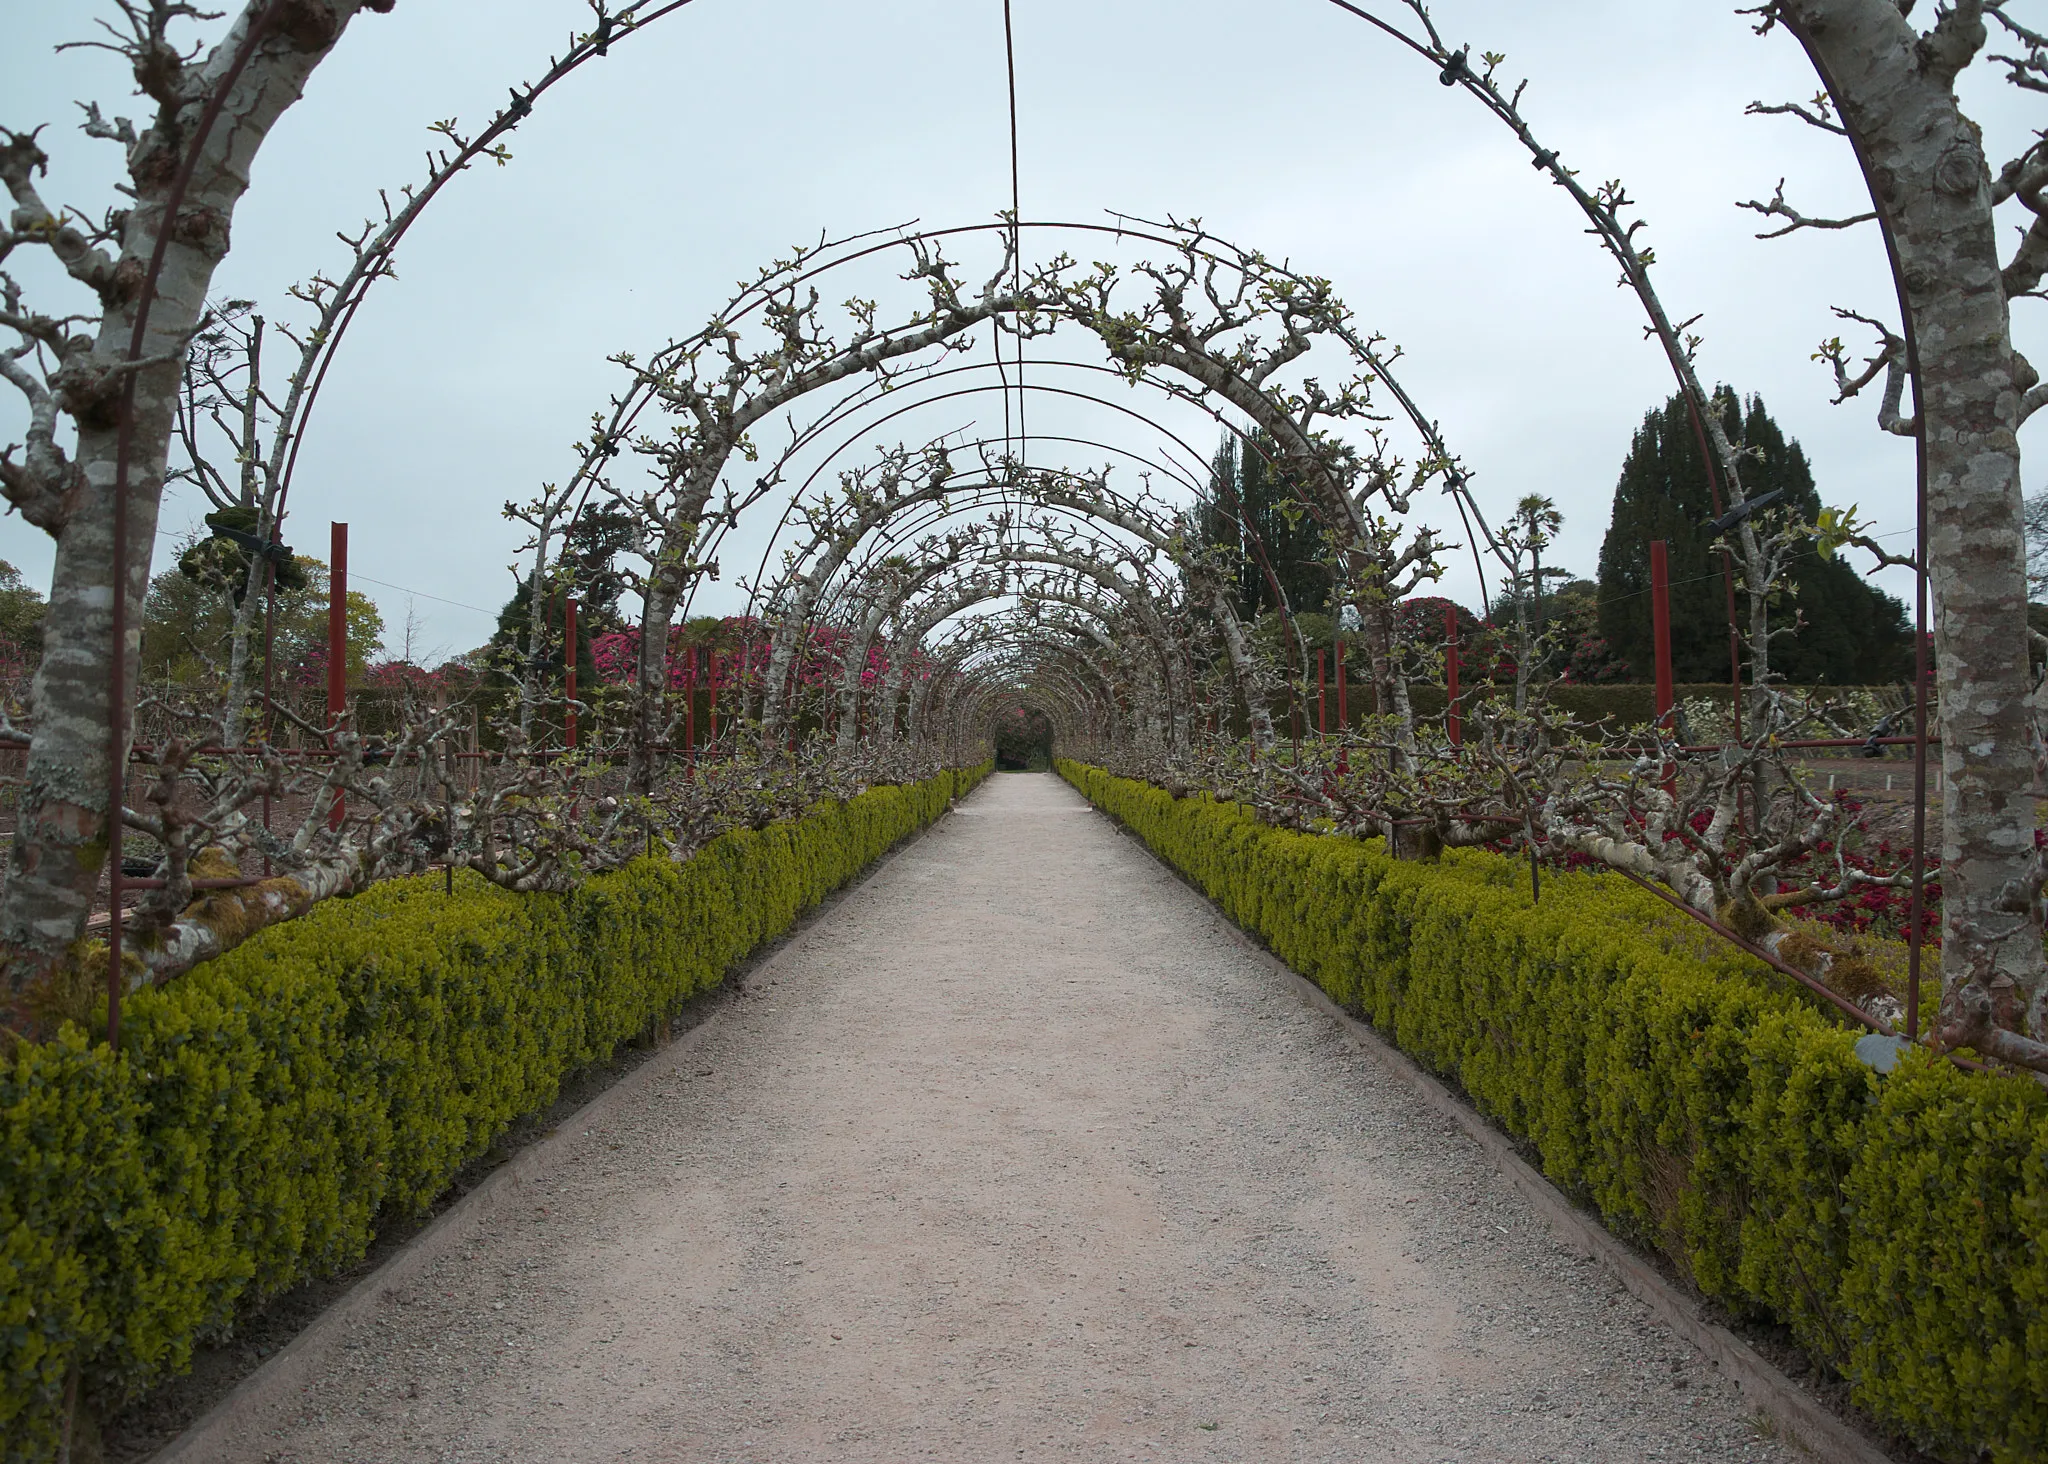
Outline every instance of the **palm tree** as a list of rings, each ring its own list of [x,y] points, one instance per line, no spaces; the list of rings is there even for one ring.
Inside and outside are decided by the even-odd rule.
[[[1516,660],[1515,707],[1519,710],[1526,708],[1528,680],[1537,657],[1536,644],[1542,633],[1541,593],[1544,570],[1541,563],[1542,552],[1562,526],[1563,516],[1549,497],[1531,493],[1520,499],[1500,537],[1508,553],[1516,587],[1515,604],[1518,649]],[[1522,566],[1524,555],[1529,559],[1530,568],[1525,582]],[[1530,623],[1530,605],[1534,601],[1535,623],[1533,636]]]

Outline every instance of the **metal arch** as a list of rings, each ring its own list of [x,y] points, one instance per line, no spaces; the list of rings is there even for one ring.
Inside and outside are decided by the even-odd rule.
[[[1154,609],[1145,598],[1131,594],[1131,587],[1118,577],[1094,572],[1076,564],[1056,564],[1078,581],[1085,577],[1124,604],[1128,616],[1134,618],[1156,660],[1161,714],[1168,720],[1159,730],[1169,747],[1182,748],[1186,746],[1186,729],[1178,714],[1192,711],[1192,687],[1175,674],[1183,668],[1176,664],[1177,639],[1166,632],[1164,624],[1147,623]],[[1109,625],[1115,623],[1095,597],[1066,591],[1056,584],[1052,588],[1040,587],[1033,592],[1036,599],[1063,604]],[[1105,646],[1127,654],[1126,648],[1117,645],[1106,632],[1101,636]]]
[[[1003,572],[994,583],[969,577],[950,590],[944,584],[928,585],[920,594],[925,602],[912,613],[913,597],[903,596],[896,601],[898,616],[910,611],[896,642],[901,646],[914,638],[921,641],[934,627],[976,605],[994,599],[1013,597],[1023,592],[1023,586],[1010,584],[1012,574],[1030,575],[1029,568],[1003,562]],[[972,565],[974,576],[985,575],[989,561],[976,560],[948,567],[945,573],[961,575]],[[962,623],[963,634],[977,634],[977,628],[996,624],[994,617]],[[925,646],[923,653],[928,657],[941,653],[942,646]]]
[[[665,369],[663,365],[704,344],[714,329],[726,329],[763,307],[775,293],[812,281],[829,271],[877,253],[964,234],[1012,231],[1008,223],[1000,222],[907,233],[778,277],[772,291],[763,283],[746,288],[758,297],[721,313],[706,331],[674,341],[655,352],[624,398],[614,398],[613,428],[606,432],[606,442],[594,443],[569,483],[572,491],[595,461],[603,461],[612,454],[620,431],[632,427],[655,393],[648,380]],[[1395,390],[1396,400],[1435,458],[1462,485],[1466,480],[1433,421],[1425,417],[1394,375],[1390,362],[1352,330],[1326,332],[1366,366],[1373,377]],[[1106,233],[1164,245],[1195,257],[1244,271],[1260,257],[1239,251],[1235,260],[1203,246],[1201,240],[1214,237],[1200,232],[1176,237],[1123,223],[1116,226],[1044,221],[1024,224],[1025,228]],[[1247,394],[1266,398],[1265,389],[1245,383]],[[988,317],[993,321],[1015,311],[997,309]],[[1075,320],[1075,325],[1099,337],[1100,333]],[[855,402],[868,386],[848,395]]]
[[[916,714],[927,728],[937,718],[945,717],[956,696],[1000,694],[1008,688],[994,678],[1056,675],[1066,682],[1077,711],[1092,706],[1105,716],[1113,716],[1114,680],[1084,657],[1078,658],[1085,677],[1059,663],[1070,659],[1064,649],[1054,651],[1057,661],[1042,659],[1049,649],[1041,639],[1023,640],[1015,630],[988,621],[979,644],[968,648],[928,685],[931,693]],[[968,666],[967,658],[986,651],[995,665]],[[1102,684],[1099,693],[1090,694],[1086,683],[1089,676]]]
[[[964,515],[986,506],[989,496],[1004,502],[1011,486],[1007,482],[968,487],[968,503],[961,505],[938,505],[926,500],[906,499],[901,508],[904,513],[924,516],[928,526],[933,528],[951,518]],[[810,607],[803,621],[785,629],[785,633],[801,639],[813,629],[826,602],[825,596],[821,595]],[[999,541],[976,556],[983,563],[1001,562],[1014,556],[1006,554],[1004,545]],[[787,584],[802,571],[808,560],[798,559],[793,562],[778,584]],[[1095,522],[1074,514],[1078,526],[1093,530]],[[1163,588],[1171,583],[1161,574],[1158,585]],[[870,535],[890,522],[884,519],[883,525],[869,529]],[[839,580],[843,592],[851,577]],[[1027,523],[1021,516],[1016,522]],[[1129,547],[1118,545],[1127,552]]]
[[[815,469],[784,506],[782,518],[762,551],[761,572],[763,576],[775,543],[801,496],[839,455],[865,439],[880,426],[910,412],[966,396],[1008,390],[1005,384],[958,389],[933,397],[920,397],[850,435]],[[1255,524],[1245,519],[1240,508],[1232,502],[1225,510],[1244,533],[1292,642],[1302,658],[1297,670],[1306,671],[1306,647],[1294,617],[1295,613]],[[1158,432],[1198,461],[1200,455],[1186,440],[1151,417],[1125,404],[1087,393],[1040,385],[1033,390],[1067,396],[1125,414]],[[1277,468],[1281,465],[1255,438],[1226,417],[1206,400],[1177,396],[1178,400],[1199,409],[1235,436],[1246,451],[1256,452],[1261,459]],[[1173,474],[1175,480],[1191,487],[1198,503],[1215,505],[1218,501],[1176,464],[1154,464]],[[1093,363],[1062,361],[1041,364],[1114,376],[1127,385],[1134,385],[1123,373]],[[833,415],[845,416],[869,403],[866,387],[859,392],[851,393],[833,408]],[[961,372],[988,371],[988,363],[976,362],[920,376],[920,385]],[[712,554],[733,526],[722,516],[704,552]],[[694,581],[680,612],[687,615],[700,581]],[[745,613],[751,614],[762,583],[757,577]],[[1127,450],[1096,443],[1100,447],[1146,461]],[[1085,441],[1060,437],[1048,438],[1041,435],[1041,440]],[[815,434],[808,428],[802,440],[814,440]],[[1145,383],[1163,391],[1157,382],[1145,377]],[[983,446],[990,440],[984,437],[970,445]],[[1310,510],[1322,519],[1321,511],[1311,503]],[[1478,571],[1483,590],[1485,579],[1483,567]],[[1459,499],[1461,518],[1465,512],[1465,503]],[[1476,556],[1477,541],[1472,544]]]
[[[1002,498],[1018,485],[1012,479],[969,487],[969,503],[957,507],[949,503],[937,503],[918,495],[906,495],[888,515],[869,527],[864,536],[888,533],[898,513],[923,516],[932,527],[985,506],[985,495],[992,491]],[[1069,504],[1034,502],[1030,506],[1072,518],[1085,536],[1094,535],[1097,557],[1114,543],[1119,552],[1114,556],[1141,572],[1141,583],[1154,566],[1129,547],[1100,537],[1103,526],[1129,530]],[[808,637],[829,603],[822,591],[808,601],[802,621],[778,630],[778,643],[793,638],[800,643]],[[788,585],[807,572],[812,562],[809,553],[792,559],[777,585]],[[999,545],[977,555],[979,562],[1020,562],[1015,552],[1004,553]],[[1157,574],[1153,589],[1170,589],[1172,582],[1162,573]],[[857,580],[851,573],[838,580],[841,595]],[[1143,505],[1129,500],[1135,517],[1144,517]],[[841,555],[840,570],[848,570],[850,555]],[[1016,522],[1030,528],[1032,520],[1026,515]],[[849,658],[862,647],[848,646]],[[780,695],[771,688],[771,695]]]
[[[924,614],[919,614],[911,620],[912,627],[924,627],[919,635],[928,635],[931,627],[935,627],[954,614],[959,614],[972,606],[993,598],[1005,598],[1009,596],[1039,596],[1043,598],[1056,598],[1048,595],[1035,584],[1021,584],[1016,588],[1006,588],[976,595],[964,604],[950,604],[938,618],[929,618]],[[1086,571],[1078,571],[1069,565],[1059,565],[1019,558],[1013,555],[996,555],[984,563],[1004,563],[1004,568],[1028,574],[1028,566],[1038,570],[1040,579],[1051,576],[1052,569],[1064,569],[1071,575]],[[1168,658],[1175,646],[1160,642],[1153,629],[1148,629],[1145,637],[1161,660],[1161,671],[1171,678],[1171,662]],[[1118,578],[1116,593],[1125,602],[1127,614],[1141,614],[1141,597],[1133,598],[1132,590],[1141,590],[1141,586],[1132,586]],[[967,622],[970,628],[974,625],[991,625],[992,617],[978,622]],[[939,646],[926,647],[926,653],[938,653]],[[1167,637],[1168,642],[1175,637]]]
[[[1005,384],[958,388],[938,396],[909,402],[846,437],[793,492],[775,531],[764,548],[761,564],[763,572],[778,535],[796,504],[838,457],[891,421],[915,411],[961,398],[1008,390]],[[1030,388],[1044,394],[1068,397],[1112,410],[1132,418],[1199,459],[1199,453],[1179,435],[1150,416],[1122,403],[1088,393],[1041,385]],[[1190,403],[1205,412],[1268,462],[1273,461],[1253,439],[1205,403]],[[1099,372],[1128,380],[1112,369],[1088,363],[1044,362],[1040,365]],[[934,373],[927,381],[961,372],[984,372],[993,368],[986,362],[976,362]],[[1176,466],[1176,480],[1187,484],[1195,491],[1198,502],[1213,502],[1206,490],[1195,486],[1195,480]],[[1231,516],[1252,537],[1263,562],[1264,542],[1258,538],[1255,526],[1246,523],[1235,509]],[[729,529],[722,521],[716,535],[707,546],[707,553]],[[973,446],[987,445],[989,437],[975,438]],[[1079,440],[1041,436],[1039,440]],[[1281,594],[1276,580],[1274,587],[1276,595]]]
[[[611,42],[632,36],[690,4],[692,0],[637,0],[602,22],[596,32],[574,41],[566,54],[497,117],[412,197],[376,243],[367,273],[359,268],[345,286],[336,321],[324,339],[307,398],[300,406],[289,457],[280,481],[278,516],[281,520],[304,437],[328,369],[370,287],[376,283],[400,241],[449,180],[515,128],[541,96],[589,60],[606,55]],[[1493,114],[1516,131],[1518,137],[1542,163],[1546,152],[1466,74],[1461,77],[1448,67],[1451,55],[1440,45],[1432,47],[1350,0],[1329,0],[1336,8],[1368,24],[1430,65],[1444,68],[1445,84],[1461,83]],[[884,243],[837,255],[823,268],[833,268],[919,237],[938,239],[958,233],[1003,230],[1020,243],[1023,229],[1067,228],[1161,242],[1168,242],[1120,217],[1116,226],[1023,220],[1014,216],[1005,222],[903,235]],[[1413,424],[1444,460],[1451,461],[1434,422],[1424,417],[1394,376],[1383,365],[1375,367]],[[1468,477],[1460,470],[1450,486],[1477,520],[1491,547],[1498,548],[1467,486]],[[840,249],[866,236],[857,235],[848,240],[819,245],[820,251]],[[819,269],[792,274],[791,284],[815,278]],[[630,426],[638,411],[621,418],[614,413],[614,427]],[[758,303],[735,311],[735,319],[751,313]],[[1484,594],[1484,570],[1475,557],[1475,561]]]
[[[1010,638],[989,647],[992,663],[958,675],[938,690],[938,706],[926,709],[926,721],[949,715],[957,722],[971,717],[976,700],[1035,697],[1067,712],[1063,719],[1078,724],[1096,723],[1113,736],[1115,713],[1114,681],[1073,647],[1049,647],[1041,642],[1026,643]],[[967,706],[957,705],[956,699],[967,701]]]
[[[1338,456],[1325,462],[1326,451],[1296,418],[1294,410],[1259,378],[1247,377],[1235,361],[1204,346],[1170,345],[1165,359],[1140,363],[1137,357],[1132,360],[1133,379],[1145,381],[1183,401],[1203,404],[1212,417],[1220,417],[1211,402],[1218,393],[1287,446],[1291,458],[1299,458],[1323,484],[1329,499],[1328,512],[1318,515],[1350,530],[1339,532],[1339,552],[1348,561],[1362,550],[1368,563],[1377,562],[1378,548],[1357,542],[1364,532],[1348,493],[1359,459],[1353,448],[1328,448]],[[658,378],[680,351],[720,334],[729,339],[733,322],[763,308],[772,299],[791,298],[797,284],[862,256],[889,249],[909,247],[917,250],[921,268],[928,273],[943,256],[924,251],[922,240],[1001,228],[999,224],[900,236],[845,255],[807,264],[800,259],[789,266],[775,266],[753,287],[743,290],[740,302],[721,312],[707,330],[658,350],[648,368],[638,369],[635,382],[623,398],[614,398],[613,425],[633,423],[665,389]],[[1222,263],[1250,285],[1262,279],[1278,283],[1296,282],[1308,289],[1328,319],[1315,330],[1317,336],[1328,334],[1367,370],[1357,383],[1361,389],[1393,380],[1389,363],[1377,353],[1374,342],[1363,341],[1354,330],[1333,328],[1348,320],[1348,311],[1330,290],[1327,282],[1298,275],[1287,266],[1275,266],[1257,255],[1229,245],[1230,254],[1219,254],[1206,233],[1192,229],[1178,229],[1171,235],[1122,226],[1113,232],[1155,240],[1192,264],[1205,259]],[[830,347],[814,369],[819,373],[818,387],[875,369],[883,359],[897,360],[884,349],[893,339],[900,350],[909,344],[905,337],[882,332],[879,345],[861,348],[858,337],[844,348]],[[654,496],[647,495],[653,530],[662,538],[662,556],[678,552],[705,518],[699,502],[666,498],[657,516],[652,507]],[[690,468],[693,496],[701,501],[720,476],[735,444],[730,426],[722,437],[713,434]],[[985,318],[999,325],[1002,317],[1034,308],[1030,298],[990,295],[991,282],[969,316],[953,316],[963,322],[927,344],[943,352],[947,339]],[[1104,319],[1085,305],[1078,306],[1058,294],[1056,282],[1043,292],[1047,300],[1060,306],[1052,317],[1072,323],[1115,351],[1114,343],[1104,339]],[[861,413],[874,393],[916,374],[907,369],[885,382],[870,380],[867,385],[845,394],[824,420],[828,422]],[[593,478],[592,467],[617,451],[618,439],[610,432],[593,435],[593,444],[578,469],[577,479]],[[1427,444],[1438,444],[1437,458],[1425,468],[1430,472],[1453,467],[1435,429],[1403,396]],[[1160,430],[1160,426],[1121,402],[1111,402],[1098,395],[1040,386],[1041,391],[1053,391],[1124,413]],[[945,399],[920,396],[917,401],[888,414],[884,421]],[[766,385],[746,393],[765,416],[768,406],[759,392],[774,392]],[[667,463],[667,484],[677,484],[684,458]],[[736,507],[729,498],[724,511],[708,516],[713,522],[733,520]],[[816,428],[796,432],[792,453],[816,436]],[[1242,324],[1248,328],[1272,306],[1262,301]],[[659,605],[659,619],[671,624],[673,599]],[[881,423],[867,423],[855,431],[855,439],[870,436]],[[778,413],[808,392],[798,392],[773,407]],[[642,659],[661,654],[658,647],[643,646]],[[914,363],[918,353],[902,349],[901,360]],[[1166,378],[1186,378],[1186,384],[1177,388],[1166,384]],[[583,483],[578,507],[588,502],[588,482]],[[1383,476],[1377,480],[1382,490],[1397,493]],[[755,487],[757,496],[772,479],[766,477]],[[637,717],[644,723],[654,712],[645,708]],[[768,554],[780,535],[780,526],[769,542]],[[1107,226],[1077,226],[1111,233]],[[838,455],[835,451],[817,471],[821,471]],[[678,438],[687,441],[690,434],[679,428]],[[1014,229],[1007,232],[1011,241],[1020,237]],[[1197,456],[1189,445],[1181,443],[1192,458]],[[1254,527],[1250,536],[1258,550],[1257,535]],[[700,562],[697,550],[692,550],[692,562]],[[1285,594],[1276,596],[1285,611]],[[1009,262],[1021,265],[1021,255]],[[923,377],[937,374],[926,368]],[[572,478],[572,491],[580,485]],[[873,336],[871,325],[864,333]]]
[[[875,555],[897,552],[903,545],[924,542],[943,525],[994,506],[1058,514],[1093,533],[1111,528],[1126,533],[1138,533],[1122,524],[1067,502],[1031,499],[1013,500],[1023,480],[991,479],[975,484],[973,471],[950,480],[967,485],[958,491],[967,501],[958,504],[905,500],[900,511],[911,521],[892,519],[872,526],[862,540],[869,550],[860,564],[849,555],[831,584],[844,586],[871,569]],[[1171,562],[1179,563],[1169,546],[1143,539],[1150,555],[1165,554]],[[1036,470],[1032,474],[1041,478],[1080,477],[1071,470]],[[783,585],[805,560],[796,558],[775,584]],[[1133,519],[1144,519],[1143,505],[1126,499]],[[969,528],[995,522],[986,518],[972,521]],[[1013,522],[1029,527],[1029,519],[1019,517]],[[1171,581],[1162,572],[1158,577],[1162,585]]]
[[[555,64],[539,84],[529,88],[523,98],[515,94],[514,105],[504,111],[458,158],[459,165],[509,131],[531,110],[533,100],[591,57],[603,55],[611,38],[612,21],[606,20],[595,37],[575,42],[564,60]],[[380,274],[374,269],[346,306],[335,330],[330,332],[311,394],[301,413],[281,491],[287,493],[308,417],[327,367],[368,288]],[[1331,0],[1339,9],[1368,24],[1430,64],[1445,65],[1447,57],[1442,46],[1427,45],[1382,18],[1348,0]],[[682,8],[690,0],[673,0],[667,5],[635,4],[626,6],[615,19],[622,23],[618,38],[632,34]],[[444,169],[408,208],[405,220],[383,245],[386,258],[423,207],[461,166]],[[1518,135],[1543,160],[1543,150],[1468,77],[1462,78],[1467,88],[1505,122],[1517,127]],[[1421,427],[1420,413],[1407,400],[1407,395],[1390,373],[1380,373],[1412,419]],[[1007,223],[982,227],[1006,229],[1013,239],[1020,239],[1022,228],[1040,226],[1023,222],[1013,212]],[[1489,542],[1492,537],[1475,503],[1469,504]],[[1461,80],[1447,65],[1443,79],[1449,84]],[[1114,232],[1143,237],[1140,231],[1120,226]],[[1478,566],[1483,587],[1484,566]],[[875,248],[894,247],[895,241]],[[1461,515],[1468,505],[1460,501]],[[1105,225],[1092,227],[1109,232]],[[1428,434],[1434,436],[1433,423]]]

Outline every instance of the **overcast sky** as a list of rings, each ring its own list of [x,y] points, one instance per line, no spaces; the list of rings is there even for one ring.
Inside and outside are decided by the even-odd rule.
[[[1001,0],[698,0],[553,90],[512,139],[513,164],[461,177],[409,236],[396,279],[377,286],[336,366],[305,447],[287,539],[324,555],[328,519],[349,521],[354,576],[396,631],[411,607],[425,628],[419,652],[459,653],[487,638],[521,534],[497,509],[574,469],[572,445],[621,380],[610,353],[647,350],[702,323],[742,277],[795,241],[921,220],[927,226],[983,222],[1009,201]],[[1526,492],[1551,494],[1567,516],[1558,562],[1591,573],[1632,429],[1673,390],[1668,370],[1578,214],[1471,98],[1325,0],[1015,0],[1023,212],[1031,219],[1198,216],[1214,231],[1331,279],[1362,321],[1403,348],[1402,378],[1476,475],[1475,490],[1495,514]],[[1876,432],[1872,403],[1836,408],[1814,344],[1839,330],[1830,305],[1893,314],[1880,237],[1870,228],[1763,243],[1735,199],[1769,196],[1777,181],[1809,213],[1867,207],[1848,146],[1788,120],[1744,117],[1746,102],[1810,97],[1817,83],[1789,36],[1762,37],[1720,0],[1440,0],[1434,14],[1451,40],[1506,53],[1538,133],[1587,178],[1622,177],[1642,204],[1663,298],[1677,317],[1703,313],[1702,376],[1757,393],[1811,456],[1824,500],[1860,504],[1883,532],[1910,526],[1911,444]],[[216,291],[289,319],[287,285],[346,259],[333,236],[419,172],[431,120],[484,121],[588,16],[579,0],[400,1],[390,16],[363,15],[262,151]],[[51,52],[112,8],[92,0],[0,0],[0,125],[52,123],[47,197],[96,216],[113,200],[115,150],[77,136],[73,98],[138,112],[118,63],[100,51]],[[1967,99],[1997,164],[2041,119],[1980,67]],[[1033,418],[1149,454],[1159,445],[1143,428],[1044,402]],[[12,516],[0,522],[0,554],[43,584],[52,554],[44,536]],[[189,490],[167,503],[158,555],[205,510]],[[993,395],[947,406],[932,431],[1001,417]],[[1443,591],[1473,602],[1472,566],[1454,561]],[[737,604],[734,562],[701,610]],[[81,305],[32,274],[44,311]],[[19,435],[19,403],[0,403],[0,437]]]

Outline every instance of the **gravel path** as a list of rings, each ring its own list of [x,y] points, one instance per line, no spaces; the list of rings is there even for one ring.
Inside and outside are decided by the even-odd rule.
[[[1194,896],[1051,776],[1002,775],[754,974],[749,992],[588,1133],[467,1247],[443,1257],[330,1351],[305,1391],[275,1409],[250,1461],[849,1461],[906,1459],[1500,1461],[1793,1460],[1794,1452],[1760,1434],[1735,1394],[1594,1265],[1561,1248],[1468,1139],[1359,1053]]]

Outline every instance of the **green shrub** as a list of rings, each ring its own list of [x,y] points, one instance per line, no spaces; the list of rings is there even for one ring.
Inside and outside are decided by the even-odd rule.
[[[1605,721],[1616,732],[1652,722],[1656,716],[1654,686],[1648,683],[1564,684],[1546,686],[1544,698],[1553,709],[1590,722]],[[1788,694],[1846,706],[1850,735],[1862,735],[1887,710],[1899,704],[1901,693],[1889,687],[1812,686],[1783,688]],[[1732,695],[1728,683],[1679,683],[1674,689],[1677,706],[1692,704],[1695,715],[1707,704],[1724,720],[1729,714]],[[1448,690],[1441,682],[1410,683],[1409,698],[1418,718],[1440,721],[1448,706]],[[1512,684],[1476,680],[1468,667],[1460,696],[1469,710],[1480,701],[1504,702],[1512,700]],[[1345,711],[1355,724],[1374,711],[1371,686],[1355,682],[1348,689]],[[1333,683],[1325,687],[1323,711],[1333,729],[1339,725],[1336,689]],[[1696,715],[1693,734],[1705,738],[1729,735],[1727,731]],[[1306,727],[1317,720],[1317,692],[1312,678],[1304,705]],[[1278,725],[1286,726],[1290,707],[1285,697],[1275,697],[1269,705]],[[1904,755],[1892,748],[1891,756]]]
[[[1482,1111],[1533,1148],[1549,1177],[1594,1206],[1614,1230],[1663,1252],[1698,1289],[1739,1313],[1776,1320],[1851,1385],[1853,1398],[1879,1420],[1946,1459],[2010,1462],[2048,1458],[2048,1092],[2027,1078],[1972,1075],[1917,1054],[1882,1078],[1854,1057],[1854,1037],[1773,976],[1633,885],[1591,874],[1545,874],[1540,903],[1516,860],[1461,850],[1430,864],[1390,859],[1378,842],[1274,830],[1239,806],[1185,797],[1066,761],[1060,772],[1204,889],[1239,924],[1426,1065],[1458,1082]]]
[[[141,993],[125,1005],[118,1056],[69,1025],[55,1042],[21,1049],[0,1075],[0,1459],[27,1461],[54,1454],[67,1375],[76,1366],[90,1398],[114,1403],[187,1366],[195,1344],[228,1330],[239,1312],[308,1277],[331,1273],[361,1257],[381,1219],[418,1214],[516,1118],[551,1103],[563,1079],[716,984],[733,964],[907,835],[928,824],[989,770],[986,765],[910,786],[877,788],[786,825],[727,834],[683,864],[645,858],[563,896],[510,894],[474,876],[393,881],[274,929],[163,989]]]

